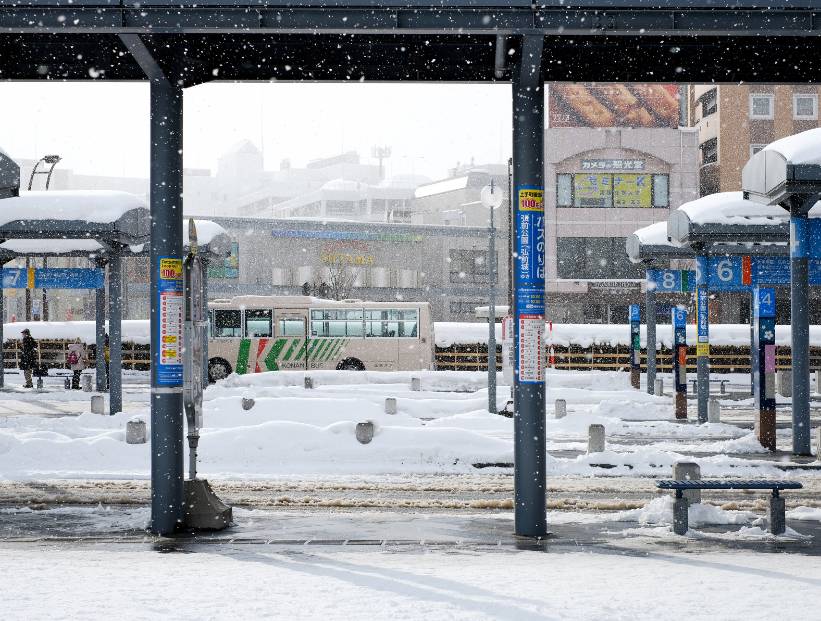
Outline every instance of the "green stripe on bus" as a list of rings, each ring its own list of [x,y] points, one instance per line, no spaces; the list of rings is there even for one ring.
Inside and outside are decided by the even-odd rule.
[[[347,342],[347,339],[340,339],[339,342],[332,352],[329,358],[332,359],[336,358]]]
[[[326,353],[331,345],[333,345],[333,341],[336,339],[327,339],[325,342],[321,343],[314,355],[315,360],[324,361],[323,352]]]
[[[287,343],[287,339],[278,339],[271,348],[268,355],[266,356],[264,364],[267,369],[271,371],[279,370],[279,367],[277,363],[277,358]]]
[[[308,341],[306,338],[301,344],[297,351],[297,355],[294,359],[294,361],[298,361],[303,359],[306,354],[306,349],[308,345]]]
[[[240,343],[235,371],[238,374],[243,374],[247,373],[247,368],[251,343],[250,339],[242,339]]]
[[[286,352],[283,358],[283,361],[288,361],[294,352],[295,352],[298,345],[302,340],[297,338],[291,341],[291,346]]]
[[[321,343],[321,341],[317,339],[311,342],[306,354],[306,360],[310,360],[312,355],[313,355],[314,351]]]
[[[329,361],[332,357],[333,352],[338,349],[340,345],[344,339],[334,339],[330,346],[329,346],[325,352],[324,359],[325,362]]]

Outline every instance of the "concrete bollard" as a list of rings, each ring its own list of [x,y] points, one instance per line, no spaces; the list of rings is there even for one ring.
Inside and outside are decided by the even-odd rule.
[[[782,369],[777,372],[778,389],[778,393],[784,397],[792,397],[792,370]]]
[[[66,377],[65,379],[64,377],[64,389],[66,390],[70,390],[71,388],[71,378]]]
[[[664,392],[663,387],[664,383],[662,378],[656,378],[654,388],[654,394],[657,396],[663,396]]]
[[[604,425],[598,424],[593,424],[589,426],[588,450],[588,454],[603,452],[605,449],[605,429]]]
[[[103,395],[93,395],[91,398],[91,413],[98,414],[105,415],[105,403]]]
[[[696,462],[677,462],[673,464],[672,474],[672,478],[677,481],[694,480],[701,480],[700,467]],[[686,490],[682,493],[689,504],[699,504],[701,501],[701,490]]]
[[[357,423],[355,433],[357,441],[362,444],[367,444],[371,442],[374,435],[374,424],[370,420],[365,422]]]
[[[307,389],[313,389],[314,387],[314,382],[312,377],[306,376],[304,379],[304,388]]]
[[[555,399],[555,418],[560,419],[565,417],[567,413],[566,406],[566,399]]]
[[[385,399],[385,413],[389,415],[393,415],[397,414],[397,402],[396,398],[389,397]]]
[[[417,377],[412,377],[411,380],[411,391],[421,391],[421,378]]]
[[[92,392],[92,377],[88,374],[84,374],[82,377],[82,388],[84,392]]]
[[[781,496],[770,496],[769,500],[768,511],[769,530],[771,534],[778,535],[784,534],[786,530],[785,499]]]
[[[720,423],[721,406],[718,400],[712,398],[708,403],[708,423]]]
[[[147,441],[147,426],[145,421],[141,419],[135,419],[127,422],[126,429],[126,444],[145,444]]]
[[[44,385],[42,376],[38,376],[36,382],[36,387],[38,390],[42,390]]]
[[[244,411],[248,411],[252,409],[255,405],[255,399],[243,397],[241,400],[241,406]]]

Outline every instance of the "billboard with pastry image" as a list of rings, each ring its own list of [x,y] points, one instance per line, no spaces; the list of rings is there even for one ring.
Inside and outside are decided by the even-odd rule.
[[[549,127],[677,127],[679,122],[679,107],[678,86],[673,84],[608,83],[604,84],[550,83],[549,88]]]

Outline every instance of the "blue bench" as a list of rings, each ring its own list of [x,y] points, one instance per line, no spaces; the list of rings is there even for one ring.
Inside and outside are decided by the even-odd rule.
[[[688,511],[689,503],[682,493],[687,490],[730,489],[737,490],[771,490],[772,494],[770,498],[768,514],[770,532],[777,535],[785,533],[786,527],[785,502],[778,492],[788,489],[800,489],[804,486],[800,482],[779,480],[680,480],[659,480],[655,485],[660,489],[668,489],[675,490],[673,530],[677,535],[684,535],[688,531],[689,525]]]

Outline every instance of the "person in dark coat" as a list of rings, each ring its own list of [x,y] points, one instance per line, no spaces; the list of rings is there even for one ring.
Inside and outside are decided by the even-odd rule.
[[[22,346],[20,358],[20,368],[24,373],[25,381],[24,388],[33,388],[32,377],[32,371],[37,367],[37,344],[31,335],[29,329],[22,330]]]

